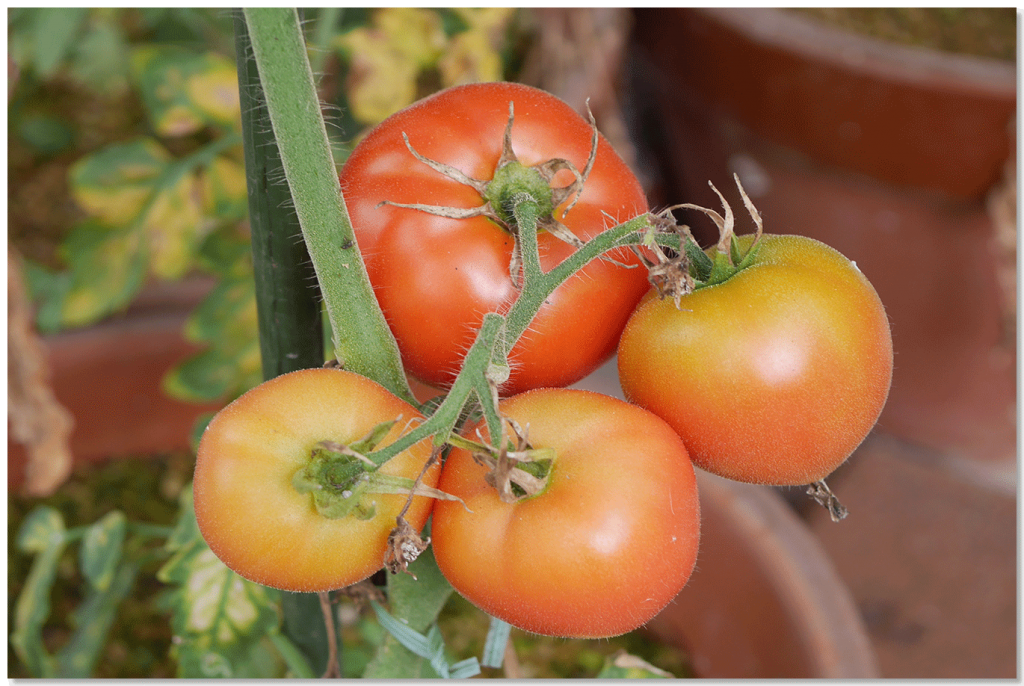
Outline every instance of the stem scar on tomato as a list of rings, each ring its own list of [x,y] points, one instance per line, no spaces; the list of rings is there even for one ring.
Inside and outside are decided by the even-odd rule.
[[[400,418],[379,424],[365,437],[348,446],[332,441],[320,441],[312,448],[308,461],[293,476],[292,485],[301,494],[311,494],[314,507],[319,514],[329,519],[339,519],[350,516],[363,520],[374,518],[376,511],[376,504],[372,496],[376,494],[408,494],[409,498],[396,519],[399,529],[414,496],[418,495],[441,499],[454,499],[440,490],[422,485],[423,474],[436,462],[436,455],[431,455],[416,480],[378,472],[378,466],[363,453],[372,452]]]
[[[512,503],[540,495],[545,491],[557,455],[552,448],[534,448],[528,441],[528,428],[524,429],[512,419],[503,416],[503,435],[495,447],[484,441],[478,430],[477,434],[481,441],[475,441],[453,434],[448,441],[451,445],[468,450],[475,461],[491,469],[485,476],[486,482],[498,491],[499,496],[503,502]],[[504,432],[510,426],[515,439],[514,444]]]

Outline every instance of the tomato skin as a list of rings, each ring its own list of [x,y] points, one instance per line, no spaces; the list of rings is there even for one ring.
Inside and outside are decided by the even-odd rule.
[[[219,412],[205,430],[198,451],[194,479],[194,505],[199,528],[213,552],[232,570],[251,581],[283,590],[307,592],[334,590],[365,579],[383,566],[387,539],[408,496],[375,494],[377,514],[363,522],[352,517],[331,520],[317,513],[308,494],[300,494],[292,485],[292,476],[306,464],[313,446],[324,439],[349,444],[366,436],[375,425],[401,417],[380,445],[388,445],[400,436],[407,421],[421,415],[412,407],[369,379],[340,369],[305,369],[278,376],[252,389]],[[416,479],[430,455],[429,441],[421,442],[387,462],[379,471]],[[410,507],[405,519],[419,532],[431,512],[433,499],[417,496]],[[423,480],[426,485],[436,486],[440,467],[432,467]]]
[[[683,444],[667,424],[646,411],[613,398],[588,391],[564,389],[536,389],[501,402],[501,411],[527,428],[532,446],[554,448],[557,452],[548,487],[540,495],[512,504],[504,503],[484,480],[485,471],[466,450],[454,449],[446,460],[439,488],[462,498],[471,512],[457,502],[437,502],[432,523],[432,543],[438,566],[457,592],[488,613],[526,631],[565,637],[608,637],[631,631],[651,619],[678,593],[690,576],[697,555],[700,521],[695,475]]]
[[[344,196],[375,293],[398,342],[406,369],[421,381],[444,389],[453,381],[486,311],[506,312],[518,295],[508,272],[514,240],[503,228],[488,218],[449,219],[410,209],[379,205],[384,201],[465,208],[480,207],[484,202],[475,190],[448,178],[412,157],[402,138],[403,131],[420,155],[455,167],[472,178],[490,180],[498,163],[511,100],[515,113],[511,144],[520,162],[528,167],[553,158],[569,159],[581,172],[586,166],[592,143],[592,127],[565,103],[544,91],[515,83],[485,83],[454,87],[427,98],[381,122],[353,151],[340,174]],[[507,396],[533,387],[569,385],[589,374],[613,354],[623,327],[648,286],[643,268],[628,269],[597,259],[556,290],[511,353],[512,375],[502,390]],[[636,178],[603,137],[599,138],[598,154],[579,201],[561,221],[582,240],[647,211],[645,193]],[[545,231],[538,235],[544,271],[553,268],[574,250]],[[636,256],[622,248],[610,254],[617,262],[639,264]],[[554,179],[553,186],[571,184],[573,175],[564,169]]]
[[[620,341],[618,363],[620,381],[626,398],[665,419],[681,435],[696,466],[734,480],[777,485],[802,485],[822,479],[844,462],[874,426],[889,393],[893,361],[889,322],[876,292],[856,266],[834,249],[807,237],[764,235],[754,264],[721,284],[700,289],[682,298],[678,311],[671,299],[648,298],[637,308]]]

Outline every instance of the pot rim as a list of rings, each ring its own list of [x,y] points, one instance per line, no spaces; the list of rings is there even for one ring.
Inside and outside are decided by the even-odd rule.
[[[928,48],[902,45],[858,34],[783,10],[771,8],[702,8],[694,10],[730,27],[756,42],[801,54],[808,58],[830,63],[852,71],[916,85],[948,88],[950,80],[957,82],[962,90],[1015,98],[1017,81],[1015,63],[996,59],[948,53]]]

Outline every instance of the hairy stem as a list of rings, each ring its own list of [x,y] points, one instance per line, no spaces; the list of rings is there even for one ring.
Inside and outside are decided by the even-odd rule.
[[[336,355],[345,368],[375,380],[403,399],[413,401],[395,340],[374,296],[342,195],[296,11],[292,9],[248,8],[244,12],[268,112],[300,225],[321,289],[331,324]]]

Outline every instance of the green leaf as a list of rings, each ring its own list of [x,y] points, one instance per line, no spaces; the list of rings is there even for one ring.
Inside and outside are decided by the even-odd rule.
[[[131,591],[138,573],[138,565],[126,562],[111,573],[110,582],[103,588],[93,587],[86,598],[72,616],[72,622],[76,629],[70,640],[58,653],[56,657],[58,678],[84,679],[90,677],[105,647],[107,636],[122,602]]]
[[[163,601],[171,611],[171,623],[176,639],[171,651],[179,661],[179,675],[186,678],[227,677],[239,678],[251,675],[258,653],[255,648],[270,633],[278,630],[281,623],[277,591],[243,579],[225,566],[205,544],[196,524],[190,487],[183,494],[181,500],[182,515],[166,545],[174,556],[158,571],[157,578],[175,587]]]
[[[197,342],[208,342],[223,337],[229,332],[249,338],[254,338],[256,331],[255,294],[250,273],[240,277],[223,279],[196,308],[185,324],[184,333],[191,340]]]
[[[57,567],[67,543],[63,519],[57,510],[45,506],[33,510],[25,519],[17,537],[17,547],[23,551],[37,554],[14,609],[14,628],[10,640],[15,653],[25,664],[34,677],[51,678],[55,675],[56,667],[53,657],[48,654],[42,640],[42,629],[50,613],[50,594],[56,577]]]
[[[388,576],[388,593],[392,616],[416,632],[423,633],[434,623],[453,590],[438,568],[431,548],[427,548],[407,569],[411,574],[397,574]],[[380,679],[421,678],[434,676],[428,662],[400,644],[398,640],[389,634],[368,666],[363,676],[367,678]]]
[[[195,342],[212,346],[177,365],[163,378],[163,389],[173,397],[190,401],[207,401],[240,394],[262,381],[262,369],[257,332],[258,328],[254,287],[250,272],[248,277],[225,277],[193,312],[186,323],[184,331],[186,337]]]
[[[179,497],[179,517],[171,534],[166,541],[164,546],[166,550],[172,553],[176,553],[188,548],[195,544],[204,543],[194,512],[193,494],[191,484],[183,489]]]
[[[435,673],[442,678],[468,678],[480,673],[479,665],[475,657],[450,665],[445,656],[445,647],[442,635],[436,624],[432,625],[426,636],[422,635],[391,615],[375,601],[370,602],[381,624],[405,649],[422,658],[428,660]]]
[[[161,45],[148,45],[135,49],[130,60],[133,80],[139,89],[153,126],[159,136],[177,137],[192,134],[208,125],[221,126],[237,126],[240,116],[236,73],[233,62],[215,53],[198,53],[177,46]]]
[[[128,86],[128,44],[114,16],[104,20],[92,22],[85,34],[77,41],[74,57],[70,65],[71,74],[74,79],[96,92],[108,94],[122,93]]]
[[[83,573],[94,589],[105,592],[114,580],[114,575],[121,557],[127,526],[127,519],[123,512],[114,509],[88,528],[80,549],[80,565]]]
[[[596,678],[633,679],[646,679],[673,678],[673,675],[651,664],[636,656],[626,653],[623,649],[607,657],[601,670]]]
[[[248,237],[235,230],[222,230],[211,233],[204,241],[197,255],[198,264],[202,268],[221,277],[236,277],[243,281],[251,281],[253,277],[252,254],[252,247]]]
[[[35,10],[33,33],[34,54],[33,59],[35,70],[39,76],[45,79],[54,75],[74,44],[82,25],[88,14],[88,9],[81,7],[46,7]]]
[[[502,665],[511,629],[511,625],[495,617],[491,617],[482,657],[483,666],[499,669]]]
[[[48,506],[42,506],[33,510],[24,520],[17,536],[17,547],[24,552],[38,553],[49,549],[58,542],[63,542],[65,527],[63,518],[57,510]]]
[[[282,657],[291,673],[289,677],[301,679],[313,679],[317,676],[310,668],[302,652],[287,636],[279,632],[269,632],[269,639]]]
[[[31,293],[32,299],[36,306],[36,325],[41,333],[54,333],[62,328],[62,310],[63,302],[71,285],[71,275],[67,272],[59,272],[50,270],[26,258],[24,262],[24,274],[27,285]]]
[[[74,142],[74,132],[69,124],[63,119],[45,114],[25,114],[17,123],[17,131],[21,139],[41,153],[48,155],[53,155],[71,147]]]

